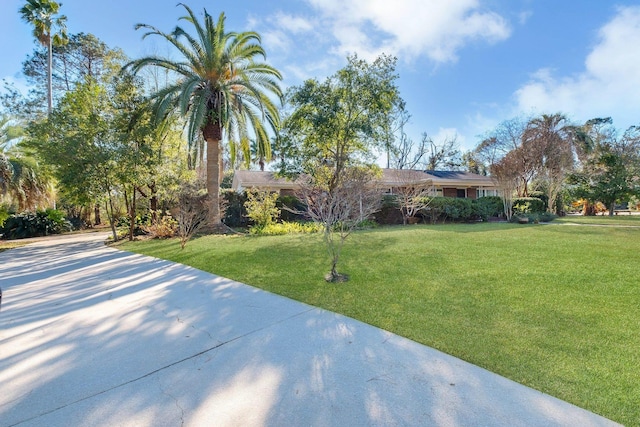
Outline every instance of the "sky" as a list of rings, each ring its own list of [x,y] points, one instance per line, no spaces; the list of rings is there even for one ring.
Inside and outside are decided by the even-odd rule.
[[[397,57],[398,86],[412,116],[407,129],[408,136],[417,142],[425,131],[437,142],[456,135],[462,150],[472,149],[500,122],[517,116],[562,113],[577,124],[596,117],[612,117],[615,126],[621,130],[640,123],[640,1],[613,0],[211,0],[184,0],[194,11],[201,15],[204,8],[215,17],[224,11],[227,30],[259,32],[270,63],[283,73],[283,87],[297,85],[310,78],[324,79],[346,65],[346,56],[353,53],[370,61],[383,52]],[[136,23],[151,24],[166,32],[172,30],[185,13],[175,0],[62,0],[61,13],[67,16],[68,33],[92,33],[111,47],[119,47],[131,58],[153,54],[172,55],[160,37],[142,39],[142,31],[133,30]],[[21,64],[36,46],[29,25],[21,21],[18,11],[25,0],[0,0],[0,77],[22,87]]]

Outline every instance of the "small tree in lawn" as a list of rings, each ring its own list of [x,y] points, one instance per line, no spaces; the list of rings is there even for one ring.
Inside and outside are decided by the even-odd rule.
[[[182,189],[179,195],[179,211],[177,216],[178,224],[178,235],[180,239],[181,249],[183,249],[190,238],[207,224],[208,216],[208,205],[207,196],[199,193],[195,186],[187,184]]]
[[[322,179],[310,178],[303,182],[297,196],[303,201],[307,208],[305,212],[313,221],[322,225],[323,229],[323,238],[328,250],[331,260],[331,271],[324,277],[327,282],[343,282],[348,280],[348,276],[337,271],[337,266],[344,243],[347,238],[356,227],[379,209],[382,200],[380,191],[372,185],[372,172],[366,168],[353,168],[343,169],[341,180],[330,187]],[[317,174],[321,176],[326,174]]]
[[[511,219],[513,211],[512,209],[513,199],[513,195],[516,190],[517,182],[519,175],[516,161],[513,156],[508,155],[498,162],[493,164],[490,169],[492,178],[497,184],[502,194],[505,217],[508,221]]]
[[[396,170],[394,175],[398,186],[392,190],[403,218],[403,225],[406,225],[409,219],[414,217],[420,211],[428,207],[432,196],[434,187],[431,179],[426,177],[423,172],[411,170]]]

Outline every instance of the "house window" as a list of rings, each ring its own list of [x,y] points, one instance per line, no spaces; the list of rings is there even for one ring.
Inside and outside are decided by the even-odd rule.
[[[457,189],[457,193],[456,197],[459,198],[466,198],[466,189]]]

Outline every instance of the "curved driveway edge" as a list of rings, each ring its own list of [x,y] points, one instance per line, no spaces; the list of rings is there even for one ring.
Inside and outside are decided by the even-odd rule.
[[[608,426],[617,424],[589,412],[422,345],[355,320],[185,266],[109,248],[102,244],[103,233],[41,241],[0,253],[0,284],[4,292],[0,323],[0,426],[303,426]]]

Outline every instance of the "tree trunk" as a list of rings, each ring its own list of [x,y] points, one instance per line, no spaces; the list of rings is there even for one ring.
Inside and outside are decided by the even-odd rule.
[[[614,216],[615,210],[615,201],[612,201],[609,208],[609,216]]]
[[[129,241],[133,241],[134,239],[134,235],[136,223],[136,195],[135,186],[132,192],[132,198],[130,206],[130,224],[129,237]]]
[[[52,112],[52,37],[50,33],[48,39],[48,55],[47,64],[48,68],[47,85],[48,107],[48,115],[50,116]]]
[[[203,129],[203,135],[207,145],[207,155],[206,166],[207,176],[206,180],[207,184],[207,191],[209,199],[209,213],[208,220],[209,226],[215,229],[221,227],[220,202],[220,195],[219,190],[220,186],[221,164],[221,148],[220,146],[222,134],[222,129],[220,123],[216,123],[208,122]]]
[[[100,207],[98,203],[96,203],[94,207],[94,220],[95,225],[101,225]]]

